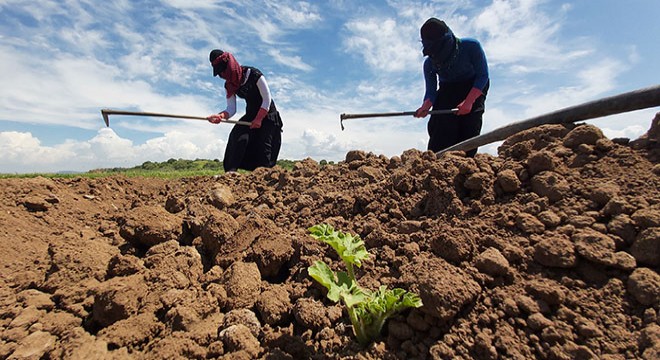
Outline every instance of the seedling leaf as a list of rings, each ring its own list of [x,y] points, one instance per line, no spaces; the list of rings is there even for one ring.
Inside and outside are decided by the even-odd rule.
[[[319,283],[328,289],[327,297],[334,302],[338,302],[343,296],[343,294],[350,294],[353,283],[352,281],[345,272],[339,272],[335,274],[328,265],[321,261],[316,261],[313,265],[308,268],[308,274]]]
[[[330,245],[337,253],[347,265],[349,264],[361,267],[362,261],[369,258],[369,254],[366,249],[364,243],[359,236],[340,232],[335,230],[331,225],[325,224],[321,224],[309,228],[311,236]]]
[[[331,225],[321,224],[309,228],[311,236],[332,246],[342,259],[347,268],[347,272],[333,272],[329,266],[321,261],[317,261],[308,268],[309,275],[328,289],[327,297],[334,302],[342,301],[346,306],[357,340],[364,346],[378,337],[386,320],[394,314],[408,308],[419,307],[423,305],[419,296],[402,289],[397,288],[389,290],[384,285],[374,292],[360,287],[355,278],[353,271],[353,265],[360,266],[362,260],[368,259],[369,255],[362,240],[357,236],[336,231]]]

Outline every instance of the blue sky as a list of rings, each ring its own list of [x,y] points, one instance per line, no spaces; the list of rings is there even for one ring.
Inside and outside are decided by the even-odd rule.
[[[225,109],[223,82],[213,77],[207,54],[216,47],[233,53],[240,63],[262,69],[285,124],[280,159],[343,160],[348,150],[358,149],[392,157],[410,148],[427,149],[426,119],[399,117],[345,120],[345,131],[340,131],[339,114],[415,110],[421,103],[424,91],[419,28],[428,17],[443,18],[459,37],[472,37],[480,40],[488,57],[491,81],[482,133],[516,121],[596,99],[659,84],[660,73],[659,23],[660,1],[654,0],[532,0],[344,1],[158,0],[144,1],[115,0],[41,1],[0,0],[0,173],[83,171],[105,167],[132,167],[147,161],[164,161],[170,158],[199,159],[222,159],[231,125],[202,121],[112,115],[107,129],[99,112],[102,108],[205,116]],[[658,107],[589,121],[602,129],[608,137],[637,137],[646,132]],[[480,152],[496,154],[498,143],[480,148]],[[245,104],[239,99],[237,119]]]

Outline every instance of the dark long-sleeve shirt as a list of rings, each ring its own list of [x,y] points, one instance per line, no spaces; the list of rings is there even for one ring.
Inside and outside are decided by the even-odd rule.
[[[423,67],[426,89],[424,99],[435,103],[438,88],[444,83],[449,83],[467,81],[474,78],[474,87],[483,91],[489,80],[488,67],[486,57],[481,45],[476,39],[468,38],[461,38],[459,44],[459,51],[457,57],[448,69],[442,69],[438,70],[429,56],[425,59]]]

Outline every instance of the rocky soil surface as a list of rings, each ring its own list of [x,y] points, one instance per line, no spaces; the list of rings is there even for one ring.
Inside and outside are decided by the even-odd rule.
[[[497,157],[479,153],[474,159],[452,152],[437,159],[433,153],[409,150],[393,158],[352,150],[340,164],[323,166],[308,158],[289,171],[279,168],[259,169],[251,173],[169,180],[117,177],[94,179],[0,179],[0,359],[431,359],[660,359],[660,113],[645,136],[635,140],[608,139],[594,125],[548,125],[520,133],[504,141]],[[361,285],[374,290],[381,285],[400,287],[420,295],[424,306],[399,313],[388,321],[379,340],[363,348],[356,342],[345,309],[326,298],[325,289],[310,279],[306,268],[319,259],[339,270],[343,267],[332,248],[309,237],[308,228],[321,222],[360,236],[373,256],[356,272]]]

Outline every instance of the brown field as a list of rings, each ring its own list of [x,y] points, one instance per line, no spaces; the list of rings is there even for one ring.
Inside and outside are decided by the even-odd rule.
[[[454,152],[437,159],[433,153],[410,150],[391,158],[358,151],[349,152],[340,164],[323,166],[308,158],[289,171],[278,167],[242,174],[176,179],[110,177],[97,179],[0,179],[0,358],[25,359],[571,359],[660,359],[660,113],[647,134],[636,140],[608,139],[594,125],[547,125],[518,134],[506,140],[495,157],[479,153],[473,160]],[[326,298],[324,289],[310,278],[306,268],[319,259],[341,270],[341,262],[331,248],[309,237],[308,227],[325,222],[342,231],[360,235],[372,256],[356,273],[362,287],[400,287],[419,294],[425,306],[400,313],[389,320],[379,340],[364,348],[355,341],[346,311]]]

